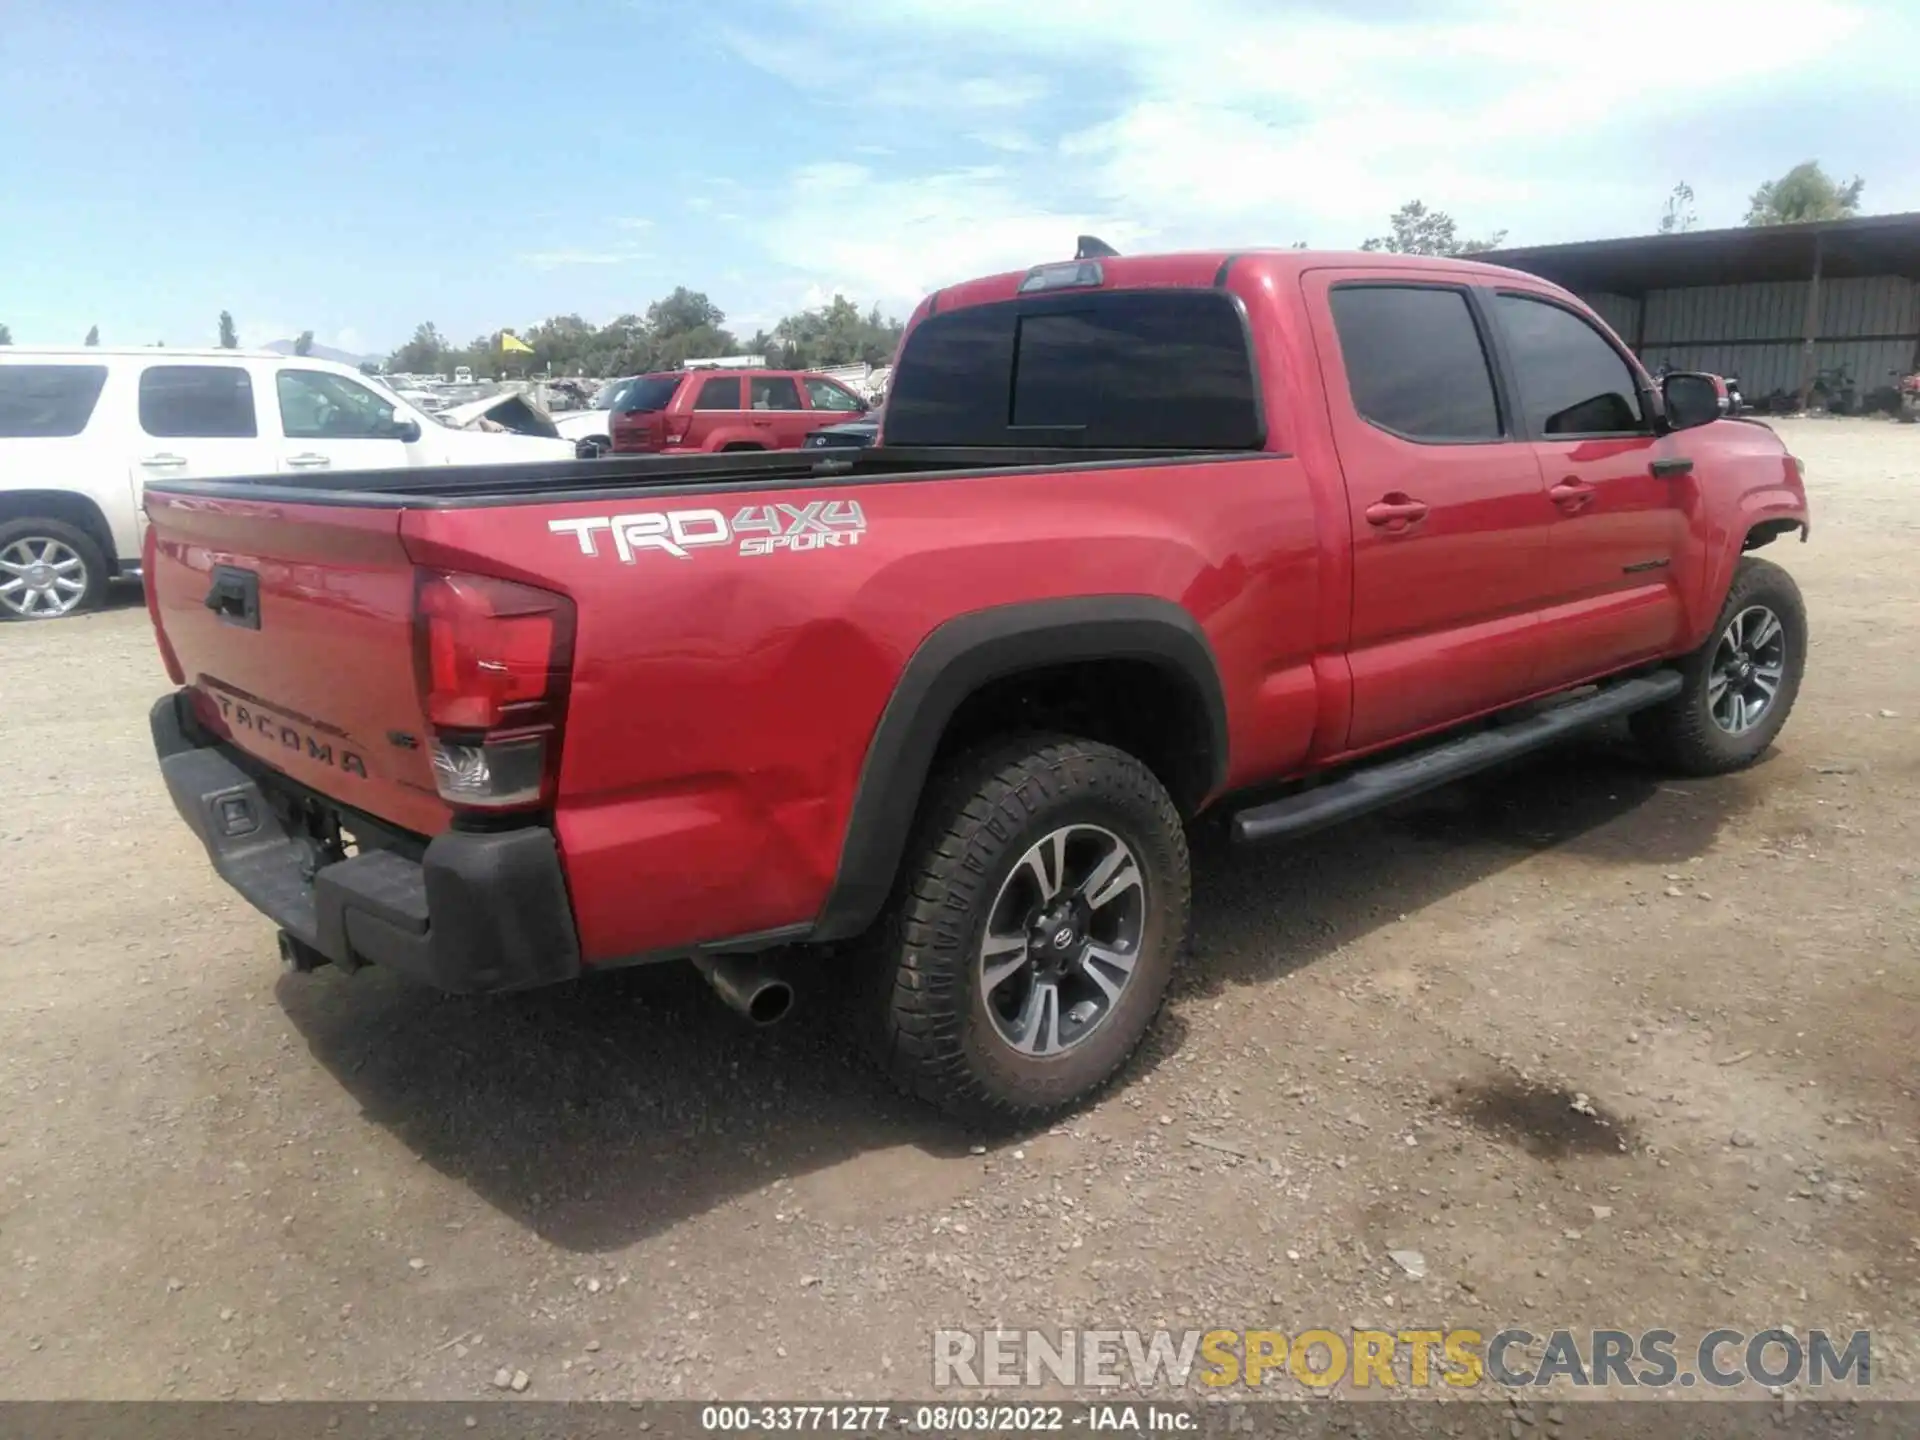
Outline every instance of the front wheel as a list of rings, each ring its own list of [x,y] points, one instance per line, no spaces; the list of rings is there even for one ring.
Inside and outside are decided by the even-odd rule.
[[[1138,759],[1104,744],[1062,737],[1022,737],[962,761],[934,784],[894,907],[878,931],[878,1038],[882,1061],[898,1086],[969,1122],[1028,1122],[1078,1103],[1104,1084],[1135,1050],[1158,1010],[1186,932],[1189,902],[1188,853],[1180,816],[1164,788]]]
[[[1807,653],[1808,630],[1803,599],[1789,572],[1767,561],[1748,557],[1739,562],[1726,599],[1707,642],[1680,663],[1684,688],[1674,699],[1634,715],[1631,724],[1635,735],[1654,757],[1681,773],[1704,776],[1724,773],[1750,765],[1770,746],[1789,716],[1801,682]]]

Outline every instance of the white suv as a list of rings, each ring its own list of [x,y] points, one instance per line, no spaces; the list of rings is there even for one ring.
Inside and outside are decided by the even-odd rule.
[[[0,348],[0,620],[54,618],[97,606],[113,576],[138,574],[145,524],[141,491],[147,478],[260,476],[328,469],[378,469],[440,464],[571,460],[577,452],[572,440],[452,429],[347,366],[316,359],[232,350]]]

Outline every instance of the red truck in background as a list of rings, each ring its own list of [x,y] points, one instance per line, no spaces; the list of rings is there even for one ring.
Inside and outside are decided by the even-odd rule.
[[[620,392],[610,417],[610,442],[614,454],[756,451],[800,448],[815,430],[862,417],[869,409],[865,401],[832,377],[807,372],[760,369],[697,368],[683,371],[651,373],[637,377]]]
[[[744,1014],[773,1019],[801,971],[862,1012],[896,1082],[961,1116],[1030,1118],[1077,1102],[1120,1067],[1156,1014],[1189,918],[1187,820],[1220,809],[1241,841],[1294,836],[1624,715],[1662,763],[1701,776],[1748,765],[1786,722],[1806,662],[1806,615],[1790,575],[1747,552],[1809,525],[1800,465],[1766,426],[1724,417],[1714,377],[1674,373],[1656,385],[1584,305],[1536,277],[1463,260],[1285,251],[1081,259],[945,288],[920,304],[901,343],[880,444],[870,449],[149,484],[148,603],[175,691],[153,708],[152,729],[165,783],[220,874],[279,925],[292,968],[384,966],[450,991],[518,989],[641,961],[690,957]]]

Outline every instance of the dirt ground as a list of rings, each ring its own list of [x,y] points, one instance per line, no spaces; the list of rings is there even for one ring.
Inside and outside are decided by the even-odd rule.
[[[0,921],[0,1397],[487,1397],[500,1370],[526,1372],[529,1398],[927,1396],[934,1327],[1475,1327],[1872,1328],[1876,1392],[1920,1395],[1920,566],[1920,430],[1861,420],[1779,424],[1809,468],[1814,539],[1770,548],[1805,588],[1815,631],[1805,690],[1777,749],[1748,774],[1706,782],[1665,779],[1609,735],[1288,848],[1240,853],[1198,838],[1194,948],[1160,1025],[1121,1085],[1059,1129],[980,1147],[849,1062],[821,997],[783,1028],[750,1034],[677,967],[511,999],[449,1000],[376,973],[282,977],[269,923],[219,884],[158,786],[144,714],[165,683],[137,597],[82,621],[0,629]],[[1388,1251],[1421,1251],[1426,1277],[1406,1276]]]

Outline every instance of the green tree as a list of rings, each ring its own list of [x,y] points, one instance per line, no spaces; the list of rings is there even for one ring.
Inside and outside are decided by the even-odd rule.
[[[219,316],[219,348],[238,349],[239,341],[235,325],[230,312],[223,310]]]
[[[1747,226],[1765,226],[1847,218],[1857,213],[1865,182],[1858,175],[1843,185],[1831,179],[1817,161],[1808,160],[1793,167],[1781,177],[1764,183],[1750,196],[1750,206],[1744,222]]]
[[[390,356],[389,369],[399,372],[415,374],[438,374],[448,350],[445,340],[432,322],[422,322],[416,329],[412,338]]]
[[[768,346],[778,357],[781,364],[793,368],[819,368],[859,363],[881,365],[890,361],[903,329],[901,322],[884,317],[877,305],[864,313],[844,295],[836,294],[828,304],[782,318],[767,339]]]
[[[1697,222],[1697,217],[1693,207],[1695,196],[1691,186],[1683,180],[1675,185],[1666,202],[1657,231],[1662,234],[1681,233],[1692,229]]]
[[[1416,199],[1404,205],[1390,216],[1391,235],[1368,238],[1361,246],[1362,250],[1410,254],[1444,256],[1467,255],[1496,249],[1504,240],[1508,232],[1500,230],[1487,239],[1463,240],[1458,236],[1456,222],[1446,212],[1428,209],[1422,201]]]
[[[314,342],[314,332],[310,329],[300,332],[295,341],[293,353],[297,356],[304,357],[311,355]]]
[[[645,316],[646,329],[657,342],[679,334],[704,328],[721,333],[725,318],[724,312],[703,292],[692,291],[681,285],[669,295],[649,306]]]
[[[83,344],[88,347],[97,347],[100,343],[99,327],[95,325],[90,328],[85,337]]]
[[[6,324],[0,324],[0,346],[11,346],[13,342],[10,329]]]

